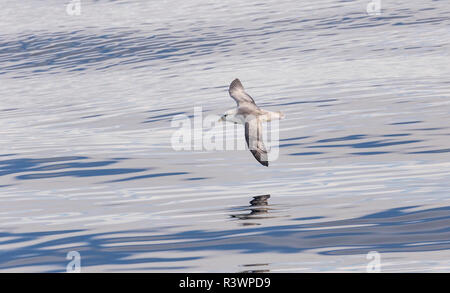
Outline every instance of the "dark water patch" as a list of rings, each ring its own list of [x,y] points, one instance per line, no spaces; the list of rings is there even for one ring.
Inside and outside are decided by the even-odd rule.
[[[81,160],[88,159],[88,157],[80,156],[65,156],[63,157],[39,158],[37,159],[29,158],[13,159],[0,161],[0,176],[31,171],[39,166],[43,164],[50,163],[72,161],[76,161]]]
[[[424,141],[422,140],[412,140],[400,141],[382,140],[378,140],[376,141],[372,141],[360,143],[350,144],[345,144],[335,145],[337,144],[329,145],[320,145],[306,146],[309,148],[329,148],[342,147],[363,148],[373,148],[391,146],[396,145],[409,144]]]
[[[398,26],[411,25],[416,25],[430,23],[440,23],[449,19],[446,17],[436,17],[434,18],[430,18],[426,19],[418,20],[411,22],[397,22],[392,25]]]
[[[433,154],[442,153],[446,153],[450,152],[450,149],[438,149],[434,150],[421,151],[415,152],[411,152],[408,154]]]
[[[382,135],[382,137],[395,137],[408,136],[412,134],[409,133],[401,133],[397,134],[390,134]]]
[[[324,217],[320,216],[316,216],[312,217],[306,217],[294,218],[290,220],[297,221],[306,221],[313,220],[324,219]]]
[[[353,25],[345,27],[338,27],[335,29],[344,30],[353,29],[370,28],[386,25],[387,23],[380,22],[380,23],[365,24],[357,25]],[[376,18],[379,19],[381,18]]]
[[[373,141],[361,143],[359,143],[351,145],[351,147],[356,148],[372,148],[390,146],[396,145],[409,144],[423,141],[421,140],[416,140],[396,141],[386,141],[382,140],[384,141]]]
[[[62,231],[57,231],[35,232],[31,232],[23,234],[21,233],[17,234],[13,237],[10,239],[4,240],[1,238],[8,238],[9,233],[5,232],[0,232],[0,244],[4,245],[25,242],[30,241],[36,239],[40,237],[46,237],[52,235],[54,236],[59,235],[70,233],[80,232],[84,230],[64,230]],[[1,253],[0,256],[1,258]]]
[[[339,141],[356,140],[362,139],[367,137],[367,135],[361,134],[355,134],[357,135],[352,135],[341,137],[326,139],[316,141],[319,143],[334,142]]]
[[[424,128],[412,129],[410,130],[417,131],[428,131],[441,130],[446,128],[433,127],[435,128]]]
[[[331,238],[329,237],[337,238],[344,237],[348,238],[354,236],[356,236],[361,237],[365,235],[369,235],[370,234],[362,231],[360,232],[345,232],[347,233],[339,232],[332,232],[325,234],[319,234],[307,236],[305,236],[305,239],[309,239],[326,238]]]
[[[106,265],[147,264],[164,263],[169,266],[170,262],[178,265],[181,262],[196,260],[203,258],[198,256],[178,257],[142,257],[130,259],[135,253],[131,251],[121,248],[117,249],[104,247],[112,238],[120,241],[120,237],[115,238],[116,233],[102,234],[103,233],[72,236],[67,234],[83,232],[78,230],[68,230],[64,231],[35,232],[27,233],[0,233],[0,244],[4,245],[8,244],[25,242],[51,236],[52,238],[61,237],[56,239],[45,241],[44,243],[34,244],[14,250],[14,254],[6,253],[0,253],[0,269],[8,269],[29,266],[56,266],[61,269],[49,269],[49,272],[65,272],[67,263],[66,256],[69,251],[78,251],[82,256],[82,265],[86,267],[89,266]],[[101,239],[104,235],[111,237],[105,241]],[[2,241],[1,237],[14,239]],[[63,246],[69,248],[53,248],[56,246]],[[77,243],[86,243],[81,245]],[[172,269],[172,266],[167,267]]]
[[[281,141],[286,141],[299,140],[309,138],[313,136],[303,136],[301,137],[294,137],[282,139],[279,140]]]
[[[405,207],[389,209],[359,217],[337,220],[308,223],[298,223],[305,220],[324,219],[320,217],[298,218],[293,220],[292,224],[269,226],[261,225],[239,226],[240,228],[215,231],[209,230],[187,230],[179,232],[163,234],[150,230],[127,231],[130,235],[124,235],[123,231],[107,233],[89,233],[72,236],[73,231],[59,231],[20,233],[4,232],[0,233],[0,244],[27,243],[25,247],[11,249],[6,253],[0,253],[0,269],[8,269],[29,266],[58,266],[63,272],[67,264],[65,257],[70,250],[79,251],[83,258],[83,267],[118,264],[175,263],[179,266],[182,261],[191,259],[187,257],[164,258],[160,257],[131,257],[151,253],[190,252],[194,259],[200,259],[202,254],[209,251],[225,252],[239,249],[240,253],[279,253],[288,254],[319,250],[318,254],[329,255],[363,255],[372,250],[380,252],[417,252],[450,250],[450,206],[412,211],[415,207],[407,206]],[[265,219],[257,219],[260,215],[248,220],[244,218],[238,223],[249,222],[259,223]],[[136,244],[137,240],[146,243]],[[139,232],[140,236],[132,235]],[[65,248],[54,248],[60,246]]]
[[[183,180],[190,181],[194,181],[203,180],[210,179],[210,177],[194,177],[190,178],[187,178]]]
[[[162,109],[157,109],[145,111],[148,113],[158,112],[167,110],[169,109],[166,108]]]
[[[184,114],[187,112],[175,112],[171,113],[163,114],[146,118],[149,119],[141,123],[148,123],[160,121],[164,121],[170,119],[168,118],[172,118],[175,116]],[[193,116],[188,116],[188,118],[191,117]]]
[[[161,177],[169,176],[184,175],[189,174],[189,172],[169,172],[167,173],[160,173],[150,174],[139,176],[132,177],[121,179],[120,179],[109,181],[106,183],[120,182],[136,180]]]
[[[288,155],[295,156],[302,156],[317,155],[325,153],[323,152],[301,152],[297,153],[292,153]]]
[[[104,176],[108,176],[125,174],[132,173],[147,171],[149,169],[143,168],[117,168],[113,169],[98,169],[80,170],[68,171],[64,172],[42,173],[38,173],[22,175],[17,176],[14,178],[21,180],[43,179],[47,178],[70,177],[85,177]]]
[[[412,17],[412,15],[394,15],[392,16],[381,16],[380,19],[385,20],[400,19]]]
[[[161,266],[157,265],[159,266],[149,267],[143,267],[139,266],[139,268],[130,268],[110,269],[105,269],[105,272],[112,272],[110,273],[117,272],[117,273],[124,272],[133,272],[138,271],[136,272],[145,271],[150,271],[171,270],[182,270],[187,271],[193,267],[189,266]],[[161,258],[163,263],[168,258]],[[60,271],[58,271],[53,272],[56,273]],[[48,273],[52,273],[51,271]]]
[[[299,104],[317,103],[324,103],[329,102],[338,101],[338,99],[324,99],[324,100],[306,101],[299,101],[295,102],[283,103],[273,104],[273,106],[283,106]]]
[[[342,220],[303,224],[284,225],[268,227],[260,226],[254,226],[248,228],[216,232],[204,231],[187,231],[169,235],[166,239],[178,238],[181,243],[174,243],[168,247],[158,244],[152,245],[152,251],[166,250],[183,251],[220,250],[232,250],[240,246],[244,253],[261,253],[265,252],[296,253],[307,250],[322,249],[321,254],[336,253],[335,247],[361,247],[353,250],[340,249],[341,254],[361,254],[373,249],[380,252],[389,251],[424,251],[450,249],[450,242],[443,247],[434,248],[433,245],[421,244],[421,242],[448,241],[450,234],[448,227],[450,223],[449,207],[438,208],[419,211],[407,212],[413,207],[403,207],[384,211],[366,216]],[[217,237],[231,236],[224,241]],[[250,232],[258,234],[249,236],[243,234]],[[410,244],[418,244],[411,247]]]
[[[0,161],[0,176],[21,173],[29,173],[27,174],[17,175],[14,179],[23,180],[27,180],[51,178],[66,177],[83,177],[106,176],[141,172],[150,170],[154,168],[117,168],[93,169],[94,168],[108,166],[119,162],[126,159],[124,158],[119,158],[107,160],[91,161],[82,161],[90,158],[83,156],[66,156],[64,157],[40,158],[41,159],[26,158],[6,160]],[[63,171],[57,172],[47,172],[49,171],[64,170],[66,169],[76,169],[74,170]]]
[[[431,7],[426,7],[428,8],[422,8],[418,10],[420,11],[425,11],[434,10],[437,8]]]
[[[211,54],[215,52],[225,52],[227,48],[233,45],[228,38],[217,36],[192,36],[188,33],[182,38],[178,35],[163,34],[156,31],[148,37],[149,32],[143,34],[138,30],[123,30],[109,33],[105,31],[99,34],[89,33],[85,31],[44,33],[36,34],[32,37],[24,35],[18,37],[14,40],[0,41],[0,73],[11,72],[16,73],[26,71],[37,73],[43,73],[63,69],[69,71],[82,71],[89,68],[100,69],[109,69],[113,66],[128,64],[141,64],[151,60],[170,59],[176,61],[181,57],[193,57],[199,55]]]
[[[170,117],[178,115],[184,114],[187,112],[172,112],[174,113],[163,114],[155,116],[149,117],[148,118],[148,119],[152,119],[163,118]]]
[[[28,171],[50,171],[63,169],[76,168],[85,168],[100,167],[109,165],[119,162],[115,160],[110,160],[108,161],[84,162],[73,162],[69,163],[57,164],[50,165],[38,167],[27,170]]]
[[[103,114],[95,114],[97,115],[93,115],[85,116],[81,117],[81,119],[86,119],[98,117],[103,116]]]
[[[420,49],[423,47],[414,46],[410,46],[412,47],[404,47],[405,50]]]
[[[418,121],[413,121],[399,122],[388,124],[391,125],[400,125],[413,124],[420,123],[424,121],[420,121],[416,120]]]
[[[295,146],[302,145],[299,143],[290,143],[286,144],[280,144],[279,147],[282,148],[286,147]]]
[[[355,152],[350,154],[357,155],[373,155],[386,154],[391,152],[380,151],[378,152]]]

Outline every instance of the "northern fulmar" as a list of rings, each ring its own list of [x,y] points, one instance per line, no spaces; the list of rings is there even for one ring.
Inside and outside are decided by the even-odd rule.
[[[237,108],[229,110],[220,118],[220,121],[227,121],[235,123],[243,124],[245,128],[245,138],[249,149],[258,162],[265,166],[269,166],[267,150],[263,142],[262,133],[263,132],[262,125],[262,121],[270,121],[276,119],[280,120],[284,118],[284,114],[280,111],[276,112],[267,111],[259,108],[255,103],[252,97],[246,93],[242,84],[238,78],[232,81],[229,87],[229,95],[237,102]]]

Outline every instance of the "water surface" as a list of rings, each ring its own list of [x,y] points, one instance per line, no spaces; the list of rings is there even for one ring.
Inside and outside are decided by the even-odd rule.
[[[81,253],[82,272],[255,272],[279,272],[366,271],[368,251],[377,251],[381,254],[382,271],[450,271],[450,193],[450,84],[449,79],[450,9],[445,1],[383,1],[380,16],[366,14],[367,1],[209,1],[95,1],[81,0],[81,15],[67,15],[65,2],[50,0],[45,6],[35,1],[5,1],[0,12],[0,272],[65,272],[69,250]],[[268,169],[259,165],[248,151],[175,151],[171,146],[172,119],[178,115],[193,116],[195,107],[202,107],[204,115],[219,114],[235,106],[227,92],[228,84],[238,76],[259,105],[269,110],[282,110],[287,116],[280,124],[280,156]]]

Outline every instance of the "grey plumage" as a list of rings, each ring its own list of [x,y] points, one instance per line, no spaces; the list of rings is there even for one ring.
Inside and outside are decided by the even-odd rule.
[[[263,115],[266,121],[271,120],[267,118],[269,117],[271,112],[261,110],[250,95],[246,93],[242,84],[237,78],[231,82],[229,89],[229,94],[237,102],[237,109],[233,113],[232,118],[243,124],[245,128],[245,138],[249,149],[258,162],[259,162],[264,166],[269,166],[267,150],[263,142],[262,132],[262,119]],[[223,120],[227,120],[228,114],[223,116],[226,118]]]
[[[236,79],[231,82],[229,89],[229,93],[232,98],[237,102],[239,108],[240,104],[246,103],[250,103],[256,106],[255,102],[254,102],[253,98],[244,91],[244,88],[239,79],[236,78]]]
[[[245,92],[244,88],[240,80],[237,78],[231,82],[229,89],[229,94],[237,102],[237,108],[228,111],[221,117],[220,121],[230,121],[230,122],[243,124],[245,128],[245,138],[249,149],[258,162],[264,166],[268,166],[268,154],[265,146],[263,142],[262,131],[263,133],[262,121],[270,121],[274,119],[281,119],[285,116],[280,112],[273,112],[260,109],[256,104],[251,96]]]
[[[262,122],[256,117],[254,117],[245,122],[245,135],[246,141],[250,151],[257,160],[263,165],[267,167],[269,166],[268,160],[268,156],[267,151],[263,142],[262,133]]]

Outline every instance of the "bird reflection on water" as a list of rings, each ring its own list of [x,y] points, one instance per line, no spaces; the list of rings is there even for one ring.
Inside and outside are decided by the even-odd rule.
[[[250,202],[250,206],[243,208],[247,213],[235,214],[230,215],[232,218],[236,218],[240,220],[245,220],[241,224],[245,226],[252,225],[261,225],[261,223],[251,222],[246,221],[249,220],[256,220],[273,218],[274,216],[269,213],[273,209],[269,206],[268,199],[270,198],[270,194],[265,194],[267,195],[262,195],[254,196]]]
[[[271,271],[268,269],[269,264],[265,263],[266,264],[251,264],[243,265],[243,267],[263,267],[263,268],[257,268],[244,270],[237,273],[266,273]],[[264,268],[264,267],[268,267],[266,268]]]
[[[241,224],[245,226],[256,225],[261,225],[261,223],[249,222],[246,220],[260,220],[264,219],[275,218],[268,212],[273,209],[270,207],[268,201],[270,194],[254,196],[250,202],[250,206],[246,207],[244,210],[248,212],[240,214],[232,214],[231,217],[236,218],[240,220],[245,220]],[[268,269],[269,263],[262,263],[260,264],[247,264],[241,265],[246,268],[238,273],[266,273],[271,271]]]

